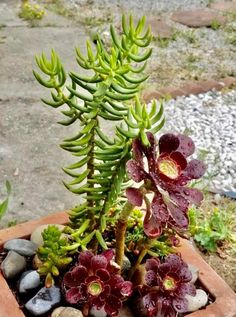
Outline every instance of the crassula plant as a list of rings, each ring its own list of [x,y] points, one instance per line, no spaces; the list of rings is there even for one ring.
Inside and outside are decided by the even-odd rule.
[[[144,71],[152,50],[149,46],[152,39],[150,28],[146,28],[144,16],[135,26],[131,15],[128,20],[122,16],[122,27],[119,36],[112,25],[110,29],[111,43],[105,43],[98,34],[96,45],[87,41],[87,56],[76,48],[76,59],[83,72],[72,72],[66,73],[58,55],[53,50],[49,60],[44,53],[36,60],[41,73],[34,71],[34,75],[40,84],[51,90],[51,99],[41,99],[44,103],[54,108],[62,108],[61,113],[68,119],[58,122],[64,126],[75,125],[78,131],[75,135],[64,140],[60,146],[77,158],[76,162],[62,169],[73,179],[64,183],[67,189],[78,195],[83,202],[72,208],[69,214],[70,222],[65,230],[66,239],[54,228],[49,229],[43,234],[44,244],[37,252],[42,262],[40,273],[47,276],[45,286],[49,286],[62,280],[61,286],[67,303],[80,307],[84,316],[88,316],[91,308],[104,309],[108,316],[117,316],[125,300],[133,301],[132,294],[139,294],[139,300],[143,302],[148,316],[170,317],[186,308],[185,294],[194,295],[194,286],[190,284],[191,274],[179,255],[166,255],[172,252],[179,241],[175,234],[188,228],[188,209],[191,204],[200,202],[203,197],[199,191],[188,186],[192,180],[200,178],[205,170],[203,163],[195,159],[189,160],[194,151],[194,144],[190,137],[181,134],[175,135],[170,133],[162,136],[158,135],[165,122],[163,114],[163,101],[159,102],[154,101],[149,106],[142,102],[139,94],[143,84],[148,77]],[[140,285],[132,284],[131,280],[136,270],[146,259],[146,281]],[[130,258],[133,266],[122,277],[124,256],[125,251]],[[108,136],[106,132],[107,122],[114,132]],[[88,70],[88,76],[83,74]]]

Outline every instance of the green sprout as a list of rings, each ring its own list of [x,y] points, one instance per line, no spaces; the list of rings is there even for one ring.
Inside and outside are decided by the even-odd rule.
[[[6,181],[5,185],[7,193],[7,198],[1,202],[0,203],[0,220],[3,217],[7,210],[9,201],[9,197],[11,193],[11,185],[9,181]]]
[[[211,29],[216,30],[217,30],[221,27],[221,23],[216,19],[213,19],[211,23]]]

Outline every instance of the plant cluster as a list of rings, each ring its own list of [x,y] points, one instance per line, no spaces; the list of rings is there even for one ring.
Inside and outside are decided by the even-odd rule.
[[[41,262],[42,262],[38,271],[42,275],[46,275],[45,284],[49,288],[54,282],[53,276],[57,276],[61,273],[58,271],[64,268],[72,261],[71,257],[67,255],[67,251],[65,247],[68,243],[67,239],[61,236],[62,232],[54,225],[50,225],[43,231],[42,235],[44,242],[43,246],[39,247],[37,251],[38,256]]]
[[[35,59],[43,75],[33,71],[38,82],[51,90],[51,99],[41,99],[46,104],[55,108],[63,107],[61,113],[67,118],[59,123],[66,126],[77,123],[78,133],[62,142],[61,147],[77,157],[77,161],[64,169],[65,173],[72,177],[72,181],[63,182],[68,189],[85,200],[69,211],[70,227],[66,229],[69,236],[67,243],[53,227],[44,234],[44,246],[38,252],[45,256],[44,274],[59,275],[60,263],[58,255],[69,263],[71,258],[70,253],[80,252],[78,262],[63,276],[63,287],[66,300],[81,307],[86,317],[92,307],[103,308],[109,316],[116,316],[124,301],[130,297],[135,288],[130,281],[138,266],[148,257],[164,256],[175,251],[173,249],[179,241],[175,233],[187,229],[189,223],[187,212],[190,205],[199,203],[203,197],[197,189],[186,186],[194,179],[198,179],[203,175],[205,168],[202,162],[194,159],[188,160],[195,148],[192,139],[184,135],[165,134],[156,140],[154,135],[164,126],[163,102],[147,105],[140,100],[139,95],[142,85],[148,77],[143,73],[153,49],[148,47],[152,39],[150,28],[145,28],[145,20],[144,16],[135,26],[131,15],[128,21],[123,15],[121,35],[117,34],[112,24],[110,30],[112,42],[106,48],[98,34],[95,48],[88,40],[86,57],[77,47],[76,52],[78,65],[88,72],[88,77],[71,71],[68,78],[58,55],[53,51],[49,60],[44,53]],[[153,297],[158,312],[161,317],[171,316],[185,307],[183,295],[193,290],[187,284],[191,278],[186,266],[179,256],[169,255],[162,264],[156,258],[147,262],[147,277],[151,274],[155,275],[155,286],[153,281],[140,286],[141,296],[146,297],[158,288],[158,295]],[[128,275],[128,282],[122,276],[122,266],[125,250],[132,254],[133,265]],[[103,121],[113,123],[114,131],[113,136],[108,136],[104,131]],[[110,238],[115,236],[115,251],[108,249]],[[156,267],[150,274],[149,264],[155,262]],[[161,308],[166,302],[171,308]],[[148,311],[150,317],[154,313]],[[56,255],[49,258],[49,254]]]
[[[233,220],[232,211],[226,210],[222,207],[212,206],[210,209],[203,212],[202,209],[198,208],[191,207],[188,213],[190,222],[189,229],[190,234],[194,237],[194,239],[199,245],[203,250],[210,252],[216,252],[218,248],[222,247],[223,245],[231,242],[235,242],[235,237],[233,233]]]
[[[95,306],[99,311],[102,307],[109,316],[116,316],[119,310],[122,306],[122,301],[131,296],[133,288],[131,281],[125,281],[119,273],[119,268],[113,260],[114,256],[113,250],[108,250],[98,255],[94,255],[89,251],[81,252],[79,256],[79,264],[70,271],[65,274],[63,280],[63,285],[65,289],[65,296],[67,301],[71,304],[76,304],[86,310]]]
[[[176,313],[187,312],[188,302],[185,296],[188,294],[195,297],[196,291],[195,286],[191,283],[190,283],[192,276],[186,263],[184,263],[180,257],[172,254],[166,257],[165,261],[162,264],[159,259],[155,258],[149,259],[146,262],[146,277],[145,275],[146,285],[141,290],[142,297],[139,301],[139,309],[148,311],[148,317],[162,316],[175,317]]]
[[[45,13],[44,9],[43,9],[37,4],[30,4],[28,0],[24,0],[21,6],[21,9],[19,13],[19,17],[27,21],[31,21],[32,22],[35,20],[41,20],[43,17]]]

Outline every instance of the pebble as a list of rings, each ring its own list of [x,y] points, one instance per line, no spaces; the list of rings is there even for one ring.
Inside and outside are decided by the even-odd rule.
[[[90,310],[90,317],[106,317],[107,315],[103,308],[99,310],[94,307]],[[134,317],[134,316],[129,307],[125,306],[121,308],[117,316],[118,317]],[[54,317],[53,315],[52,317]],[[55,317],[57,317],[56,315]]]
[[[25,304],[25,308],[34,316],[39,316],[45,314],[51,310],[54,307],[60,303],[61,299],[61,295],[60,290],[58,287],[53,286],[49,288],[44,287],[31,299]]]
[[[201,289],[197,289],[196,292],[196,296],[191,296],[187,294],[186,297],[186,298],[188,301],[188,308],[186,312],[193,312],[198,310],[206,305],[208,301],[208,296],[205,291]]]
[[[30,240],[38,246],[42,246],[43,244],[42,232],[50,225],[53,225],[51,224],[47,224],[39,226],[32,232],[30,239]],[[52,224],[55,225],[61,232],[65,227],[64,225],[56,224]]]
[[[21,293],[25,293],[30,290],[37,288],[40,284],[40,276],[38,272],[34,270],[30,270],[23,273],[20,279],[19,284],[19,292]]]
[[[190,282],[194,284],[197,280],[198,279],[199,271],[194,265],[190,264],[188,264],[189,270],[191,271],[192,275],[192,280]]]
[[[121,269],[122,273],[129,271],[131,267],[131,263],[129,259],[126,255],[124,255],[123,260],[122,267]]]
[[[97,308],[93,307],[92,307],[90,311],[90,317],[106,317],[107,315],[103,308],[102,308],[98,310]]]
[[[58,307],[52,312],[51,317],[83,317],[83,315],[81,311],[77,309],[70,307]]]
[[[23,272],[26,267],[26,259],[22,256],[14,251],[9,251],[6,257],[2,263],[1,264],[1,269],[3,274],[6,279],[11,279],[15,277],[21,273],[22,272]]]
[[[31,256],[35,254],[37,249],[37,245],[34,243],[28,240],[24,239],[14,239],[7,241],[4,245],[4,249],[9,251],[11,250],[16,252],[24,256]]]

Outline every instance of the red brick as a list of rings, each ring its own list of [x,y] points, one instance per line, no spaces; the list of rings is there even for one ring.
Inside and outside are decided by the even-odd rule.
[[[212,79],[213,80],[201,81],[198,83],[202,88],[202,92],[204,93],[210,91],[214,89],[220,91],[224,86],[223,84],[217,81]]]
[[[211,26],[212,22],[216,20],[217,21],[222,25],[224,25],[226,21],[226,18],[222,15],[217,13],[213,10],[203,9],[193,9],[195,10],[191,10],[181,11],[181,10],[174,12],[174,13],[171,18],[173,21],[186,25],[190,27],[198,27]]]
[[[197,82],[195,82],[189,81],[185,83],[181,88],[181,89],[184,93],[185,96],[191,95],[191,94],[195,95],[199,94],[203,92],[203,89],[201,85]]]
[[[231,87],[236,86],[236,77],[229,77],[231,76],[224,78],[219,81],[222,82],[224,85],[224,87],[229,88],[233,88]]]
[[[235,11],[236,9],[236,1],[230,2],[220,1],[222,2],[216,2],[211,4],[210,7],[210,8],[220,11],[226,12]]]
[[[147,19],[147,24],[150,24],[152,32],[152,33],[154,36],[155,37],[165,38],[169,38],[172,36],[173,32],[172,27],[170,26],[165,22],[156,18],[149,18],[151,19]]]
[[[157,100],[162,98],[164,97],[159,90],[148,90],[144,92],[142,98],[146,104],[147,103],[148,103],[154,99],[158,99]]]

